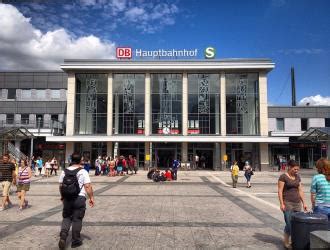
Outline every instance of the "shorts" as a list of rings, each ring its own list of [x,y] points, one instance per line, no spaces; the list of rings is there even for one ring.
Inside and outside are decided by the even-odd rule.
[[[9,191],[11,186],[11,182],[9,181],[2,181],[1,184],[3,191],[2,197],[3,196],[9,196]]]
[[[27,191],[29,191],[30,187],[30,183],[25,183],[27,184],[18,184],[17,187],[17,192],[21,192],[22,190]]]

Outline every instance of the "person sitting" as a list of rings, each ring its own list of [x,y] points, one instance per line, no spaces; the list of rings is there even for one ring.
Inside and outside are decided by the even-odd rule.
[[[172,181],[172,174],[170,170],[168,169],[166,170],[164,175],[167,181]]]

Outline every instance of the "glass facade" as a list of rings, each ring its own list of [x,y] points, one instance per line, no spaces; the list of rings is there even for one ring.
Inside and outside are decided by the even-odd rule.
[[[151,99],[152,115],[151,119],[152,123],[152,134],[158,134],[169,135],[182,134],[182,74],[151,74]]]
[[[188,74],[188,134],[220,134],[220,82],[218,74]]]
[[[106,134],[107,130],[107,74],[76,74],[76,93],[75,100],[76,98],[75,113],[75,133],[80,135],[85,134]]]
[[[241,74],[226,74],[226,126],[227,134],[230,135],[236,134],[243,135],[260,135],[259,126],[259,90],[258,73],[243,73]]]
[[[114,134],[144,134],[144,120],[145,88],[145,74],[114,74],[113,83],[113,122]]]

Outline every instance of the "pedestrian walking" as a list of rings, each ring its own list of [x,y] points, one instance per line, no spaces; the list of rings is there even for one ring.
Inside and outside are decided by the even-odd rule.
[[[173,180],[177,180],[177,173],[178,169],[180,166],[180,161],[176,159],[173,161],[172,168],[172,178]]]
[[[35,176],[43,174],[42,173],[43,165],[43,161],[41,157],[39,156],[36,162],[37,167],[38,171],[38,173],[36,170],[35,175]]]
[[[251,166],[247,160],[245,163],[245,166],[243,167],[244,175],[246,179],[247,183],[247,188],[251,188],[251,177],[254,173],[253,174],[253,170]]]
[[[9,193],[11,185],[16,185],[16,177],[15,166],[14,164],[10,162],[10,158],[8,154],[6,154],[2,156],[2,162],[0,162],[0,180],[3,191],[2,196],[3,196],[2,201],[2,206],[0,207],[0,211],[2,211],[12,206],[12,204],[9,197]]]
[[[73,153],[71,158],[73,164],[63,171],[62,172],[59,179],[61,199],[63,203],[63,210],[62,215],[63,217],[60,234],[59,247],[61,249],[65,249],[66,241],[72,223],[72,240],[71,247],[74,248],[82,245],[83,243],[80,234],[82,227],[82,221],[84,217],[86,208],[86,191],[89,197],[89,203],[90,207],[94,207],[95,203],[94,198],[93,191],[90,178],[86,170],[82,168],[81,163],[81,155],[78,153]]]
[[[32,176],[32,171],[30,167],[28,165],[27,161],[23,160],[22,159],[19,167],[17,179],[18,179],[17,184],[17,194],[19,201],[19,211],[22,211],[23,208],[27,208],[28,206],[28,202],[26,199],[26,192],[29,191],[30,187],[30,180]]]
[[[305,202],[304,194],[300,177],[298,174],[299,170],[299,164],[293,160],[288,161],[288,168],[287,173],[282,174],[279,178],[278,183],[278,196],[280,204],[280,208],[284,215],[285,224],[284,233],[284,237],[283,242],[286,249],[291,247],[290,243],[291,229],[291,217],[294,212],[300,212],[303,206],[304,211],[307,211],[307,206]]]
[[[316,167],[318,172],[318,174],[314,175],[312,180],[311,187],[311,201],[314,214],[315,213],[324,214],[328,216],[328,220],[330,221],[330,164],[328,160],[324,158],[320,158],[316,163]]]
[[[237,164],[237,161],[235,160],[232,165],[231,168],[231,173],[233,185],[233,188],[236,188],[237,187],[238,177],[239,172],[239,168]]]

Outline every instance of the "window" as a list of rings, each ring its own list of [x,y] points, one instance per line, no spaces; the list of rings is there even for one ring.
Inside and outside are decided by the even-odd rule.
[[[61,97],[61,93],[60,90],[51,90],[51,98],[55,99],[59,99]]]
[[[36,115],[37,127],[39,128],[43,128],[43,115],[42,114],[38,114]]]
[[[306,118],[301,118],[301,131],[306,131],[307,129],[308,119]]]
[[[21,114],[21,124],[25,124],[25,125],[29,124],[29,114]]]
[[[218,74],[188,74],[188,134],[220,134],[220,82]]]
[[[277,131],[284,131],[284,118],[276,118],[276,125]]]
[[[42,90],[38,89],[40,90],[36,90],[36,95],[37,99],[45,99],[46,97],[46,90]]]
[[[325,118],[325,127],[330,127],[330,118]]]
[[[107,74],[76,74],[76,90],[75,125],[75,134],[106,134],[107,130],[107,91],[108,81]]]
[[[58,114],[52,114],[51,117],[52,122],[53,120],[58,121]]]
[[[6,119],[6,124],[14,124],[14,114],[7,114]]]
[[[7,99],[15,99],[16,97],[16,89],[8,89],[8,94]]]
[[[260,135],[259,126],[259,86],[258,79],[259,77],[257,73],[243,73],[239,74],[226,74],[226,126],[227,134],[250,135]]]
[[[31,89],[24,89],[26,90],[22,89],[21,96],[22,99],[30,99],[31,97]]]
[[[113,102],[114,104],[113,108],[114,134],[144,134],[144,108],[145,104],[144,100],[145,90],[145,78],[144,74],[114,74],[113,91]]]

